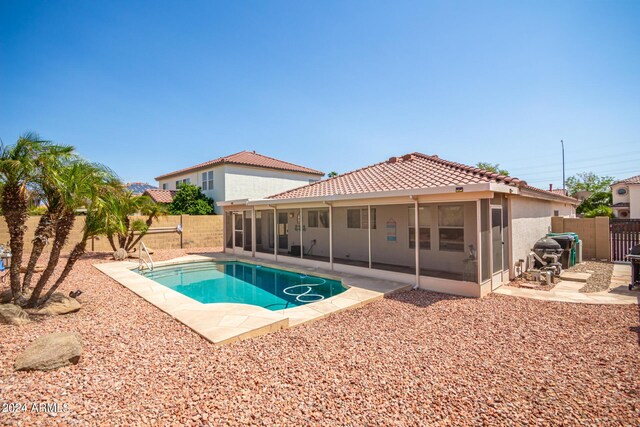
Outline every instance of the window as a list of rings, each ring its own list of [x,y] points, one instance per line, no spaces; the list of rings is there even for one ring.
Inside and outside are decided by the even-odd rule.
[[[187,179],[177,180],[176,183],[176,189],[179,189],[180,185],[185,184],[189,184],[190,182],[190,178],[185,178]]]
[[[308,210],[308,216],[307,220],[309,228],[328,228],[329,224],[329,219],[328,210]]]
[[[423,250],[427,250],[431,248],[430,243],[430,229],[429,225],[430,219],[430,208],[422,206],[419,209],[419,247]],[[415,207],[410,205],[409,210],[409,248],[415,249]]]
[[[167,183],[163,183],[162,185],[162,189],[165,190],[169,189],[168,188],[168,184]]]
[[[617,194],[621,195],[625,195],[627,192],[626,188],[620,188],[617,190]]]
[[[438,207],[439,244],[439,249],[445,251],[449,251],[464,252],[464,207],[461,205],[444,205]]]
[[[555,217],[559,216],[559,210],[554,210],[554,216],[557,216]]]
[[[347,209],[347,228],[358,229],[368,229],[369,225],[368,220],[368,208],[361,208],[357,209]],[[371,229],[376,229],[376,209],[371,207]]]
[[[201,187],[203,191],[209,190],[213,190],[214,188],[213,179],[214,181],[213,175],[213,171],[209,171],[207,172],[203,172],[202,175],[202,182]]]
[[[308,211],[308,227],[313,228],[317,228],[318,226],[318,211]]]

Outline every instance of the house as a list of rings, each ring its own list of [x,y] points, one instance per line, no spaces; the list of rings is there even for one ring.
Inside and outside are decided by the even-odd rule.
[[[411,153],[301,187],[262,198],[223,202],[225,217],[225,252],[275,261],[280,260],[301,265],[375,277],[412,284],[421,288],[459,295],[481,297],[510,280],[523,265],[534,243],[551,230],[551,217],[556,216],[575,216],[576,199],[527,185],[525,181],[419,153]]]
[[[269,195],[285,191],[320,180],[324,174],[323,172],[273,158],[259,154],[254,151],[243,151],[238,153],[222,157],[156,177],[159,189],[164,190],[177,190],[180,183],[190,183],[200,186],[205,194],[216,202],[215,207],[216,213],[222,213],[219,203],[226,200],[263,198]]]
[[[615,217],[625,219],[635,219],[640,218],[640,174],[626,179],[615,182],[611,185],[613,206],[612,206]]]
[[[177,190],[170,190],[152,189],[148,189],[142,194],[149,197],[155,202],[162,204],[168,204],[172,202],[174,196],[177,192]]]
[[[158,188],[154,186],[147,183],[139,182],[132,182],[125,184],[125,185],[128,191],[131,191],[135,196],[139,196],[143,194],[146,190]]]

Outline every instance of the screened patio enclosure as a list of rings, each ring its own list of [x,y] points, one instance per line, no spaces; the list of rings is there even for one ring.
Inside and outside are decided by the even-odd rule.
[[[249,208],[225,207],[225,238],[227,251],[238,254],[283,261],[360,274],[379,272],[378,276],[394,280],[413,281],[423,287],[445,291],[454,282],[475,285],[474,291],[464,291],[463,294],[487,293],[509,280],[509,206],[507,197],[497,193],[495,197],[472,200],[396,203],[383,203],[331,206],[327,204],[301,207],[255,206]]]

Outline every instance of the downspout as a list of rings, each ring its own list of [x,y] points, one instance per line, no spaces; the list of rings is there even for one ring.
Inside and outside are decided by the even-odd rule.
[[[414,229],[415,253],[416,275],[416,281],[412,289],[417,290],[420,285],[420,258],[419,225],[419,204],[417,196],[409,196],[414,202]]]

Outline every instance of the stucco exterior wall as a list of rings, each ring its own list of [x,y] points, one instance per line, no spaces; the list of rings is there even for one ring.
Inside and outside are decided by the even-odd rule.
[[[640,185],[630,185],[628,193],[629,197],[630,209],[630,218],[634,218],[636,219],[640,218]]]
[[[191,172],[174,176],[158,181],[158,188],[162,189],[163,184],[167,184],[167,190],[176,190],[176,181],[181,181],[188,178],[192,184],[202,187],[202,172],[214,171],[214,188],[202,191],[208,196],[212,198],[216,203],[214,212],[220,215],[223,211],[218,202],[229,200],[246,199],[258,199],[309,184],[310,180],[319,180],[319,176],[306,174],[269,169],[234,165],[219,165],[214,167],[204,168]]]
[[[557,210],[558,216],[569,217],[575,217],[575,210],[573,206],[569,204],[513,195],[511,204],[512,232],[512,242],[511,246],[512,258],[514,264],[521,259],[525,260],[525,266],[529,254],[535,242],[548,233],[552,231],[552,219]],[[510,266],[512,271],[514,266]]]
[[[224,200],[253,199],[259,199],[305,185],[309,184],[310,180],[315,181],[321,179],[317,175],[313,175],[283,171],[269,169],[231,165],[224,165],[225,182],[224,183]]]

